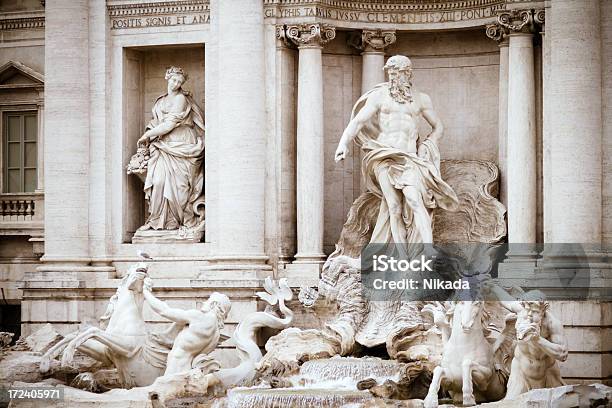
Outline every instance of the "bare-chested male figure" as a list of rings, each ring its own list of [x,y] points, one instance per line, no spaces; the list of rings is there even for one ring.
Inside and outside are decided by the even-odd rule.
[[[517,334],[517,343],[512,362],[510,376],[508,381],[506,399],[511,399],[527,391],[538,388],[552,388],[564,385],[560,373],[560,369],[557,361],[566,361],[568,354],[568,347],[563,331],[563,324],[548,311],[549,305],[544,299],[543,295],[538,297],[539,291],[533,291],[526,294],[527,298],[519,302],[502,302],[504,306],[517,314],[516,328]]]
[[[185,310],[171,307],[164,302],[156,298],[151,292],[150,288],[145,285],[143,292],[146,300],[154,311],[166,318],[175,322],[176,331],[180,331],[176,336],[171,350],[168,354],[166,368],[164,375],[174,374],[191,370],[194,359],[199,355],[210,353],[215,349],[221,336],[220,330],[223,328],[224,322],[231,308],[231,304],[228,297],[217,292],[213,293],[200,309]]]
[[[379,212],[370,243],[433,243],[431,210],[437,206],[453,211],[457,206],[457,198],[453,190],[441,179],[439,167],[439,152],[437,143],[443,132],[443,126],[433,107],[429,96],[414,89],[411,84],[412,64],[408,57],[397,55],[388,59],[384,68],[389,77],[389,82],[378,85],[359,99],[353,109],[353,115],[342,136],[335,154],[335,161],[345,159],[350,141],[355,140],[365,153],[362,166],[367,189],[381,199]],[[423,117],[433,130],[426,139],[419,143],[418,118]]]

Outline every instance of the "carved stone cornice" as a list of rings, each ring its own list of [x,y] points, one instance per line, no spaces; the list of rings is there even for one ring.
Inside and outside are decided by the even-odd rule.
[[[371,30],[363,29],[360,37],[359,35],[349,36],[349,45],[354,47],[361,51],[368,52],[384,52],[385,48],[396,41],[396,33],[392,30],[380,30],[382,29]]]
[[[285,37],[300,48],[320,48],[335,38],[336,34],[335,29],[333,26],[326,24],[312,23],[314,24],[303,24],[287,25],[285,28]]]
[[[509,34],[516,33],[531,33],[535,32],[536,25],[542,24],[544,20],[544,9],[537,9],[539,10],[529,9],[519,10],[510,10],[499,13],[497,17],[497,23],[506,28],[509,32]]]
[[[0,31],[10,30],[29,29],[45,29],[45,16],[37,16],[35,17],[12,18],[0,19]]]
[[[209,24],[210,20],[210,7],[209,0],[182,0],[151,2],[138,2],[138,0],[128,3],[117,0],[106,0],[106,6],[111,25],[111,30],[138,29],[150,27],[172,26],[185,25],[198,25]]]
[[[401,12],[414,11],[434,12],[440,10],[460,10],[471,9],[479,7],[503,7],[508,0],[408,0],[373,0],[369,1],[359,0],[263,0],[264,7],[279,5],[286,5],[295,6],[312,4],[340,9],[345,9],[353,11],[374,12],[384,12],[397,11]]]
[[[153,2],[125,3],[112,4],[114,3],[107,0],[107,7],[108,13],[110,18],[150,16],[174,14],[197,13],[204,13],[209,12],[209,0],[176,0],[174,1]]]
[[[411,30],[452,29],[470,27],[481,27],[494,22],[498,11],[506,10],[506,0],[263,0],[264,14],[264,20],[266,24],[280,24],[325,23],[334,25],[337,29],[358,30],[362,28],[392,30]]]

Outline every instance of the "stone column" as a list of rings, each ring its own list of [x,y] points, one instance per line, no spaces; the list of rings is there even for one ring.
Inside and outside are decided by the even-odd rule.
[[[89,126],[89,40],[89,0],[58,0],[45,4],[45,44],[51,52],[45,52],[45,136],[44,140],[45,186],[45,249],[44,262],[53,262],[57,265],[87,265],[89,261]]]
[[[602,106],[601,90],[602,72],[601,47],[600,5],[598,0],[571,1],[556,0],[551,2],[550,13],[545,20],[550,49],[550,86],[547,92],[549,99],[546,104],[550,118],[546,121],[547,133],[551,136],[545,140],[547,175],[550,179],[544,192],[544,200],[548,210],[545,221],[545,243],[600,243],[602,236]]]
[[[508,109],[508,83],[509,61],[509,51],[508,30],[500,24],[493,24],[486,27],[486,35],[498,42],[500,52],[499,63],[498,128],[498,163],[500,175],[500,181],[499,192],[500,200],[504,206],[508,207],[507,188],[507,150],[508,142],[507,131]]]
[[[549,222],[551,209],[550,202],[546,200],[546,196],[551,188],[550,166],[551,164],[550,151],[547,147],[551,145],[553,136],[550,133],[550,128],[549,124],[550,120],[549,108],[551,95],[550,94],[550,76],[551,68],[550,37],[545,34],[545,10],[543,9],[538,11],[534,17],[535,21],[541,24],[540,32],[541,38],[541,54],[542,76],[542,193],[543,197],[542,204],[542,210],[543,236],[544,242],[548,242],[546,230],[546,226]],[[549,7],[546,11],[550,12]]]
[[[218,95],[217,106],[218,118],[216,139],[219,155],[217,172],[218,194],[217,220],[216,224],[217,253],[211,260],[211,266],[203,268],[201,278],[219,278],[218,270],[253,272],[270,269],[264,252],[265,178],[265,101],[264,36],[263,11],[261,0],[238,0],[216,2],[216,21],[211,21],[218,35],[217,43],[218,51]],[[236,25],[236,10],[240,10],[240,24]]]
[[[361,35],[362,63],[362,81],[361,88],[362,94],[370,90],[376,85],[385,81],[385,78],[383,69],[385,61],[385,48],[396,41],[396,36],[394,31],[371,30],[363,30]]]
[[[278,262],[284,266],[290,264],[297,252],[296,197],[296,159],[297,101],[295,97],[297,90],[297,77],[298,57],[296,47],[287,39],[285,25],[277,25],[276,30],[276,54],[274,79],[276,94],[274,111],[276,114],[274,122],[275,130],[275,144],[271,153],[276,161],[277,175],[275,180],[278,214],[276,218],[278,245]]]
[[[512,244],[535,244],[536,240],[537,202],[536,123],[535,82],[533,36],[531,32],[532,14],[530,10],[519,11],[515,10],[498,15],[498,22],[509,30],[508,70],[507,161],[508,241]],[[525,248],[522,255],[535,255],[530,248]]]
[[[323,243],[324,221],[324,163],[323,114],[322,51],[323,46],[335,37],[335,28],[327,25],[319,24],[300,24],[286,27],[286,37],[299,47],[297,123],[297,239],[298,249],[294,263],[321,264],[324,260]]]

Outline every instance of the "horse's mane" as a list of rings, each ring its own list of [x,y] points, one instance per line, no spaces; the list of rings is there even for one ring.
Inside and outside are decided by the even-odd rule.
[[[491,328],[490,324],[491,318],[491,313],[488,309],[488,305],[487,302],[483,302],[483,305],[481,311],[481,320],[480,318],[483,333],[486,338],[489,338],[491,334]],[[453,315],[456,307],[456,303],[452,302],[446,311],[446,315],[449,322],[452,326]]]
[[[134,266],[128,270],[128,272],[121,280],[114,295],[110,298],[104,315],[98,319],[102,322],[107,322],[112,316],[115,310],[115,308],[118,298],[119,291],[124,288],[127,283],[128,278],[135,270]]]
[[[491,313],[488,309],[488,303],[484,301],[481,314],[481,324],[485,338],[489,338],[491,335],[491,328],[490,324],[491,318]]]

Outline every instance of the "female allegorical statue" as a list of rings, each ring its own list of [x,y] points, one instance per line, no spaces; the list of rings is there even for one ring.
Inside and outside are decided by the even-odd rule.
[[[165,78],[168,82],[167,93],[157,98],[152,111],[153,119],[149,122],[143,135],[138,141],[139,151],[144,151],[145,159],[140,167],[146,167],[146,177],[144,181],[145,196],[149,203],[149,215],[147,221],[136,233],[135,237],[161,236],[149,230],[179,230],[174,238],[199,240],[203,227],[203,214],[197,209],[203,202],[204,171],[203,167],[204,149],[204,124],[203,113],[189,93],[181,88],[188,77],[181,68],[171,67],[166,72]],[[138,173],[131,162],[127,172]]]

